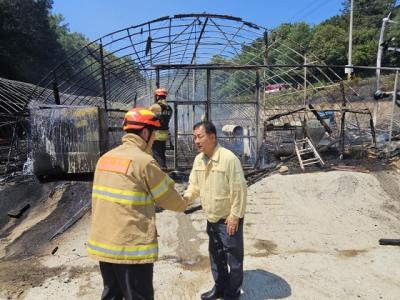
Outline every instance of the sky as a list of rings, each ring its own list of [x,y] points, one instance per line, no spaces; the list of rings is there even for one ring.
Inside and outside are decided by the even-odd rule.
[[[165,16],[172,16],[176,14],[193,13],[207,13],[228,15],[242,18],[243,21],[248,21],[267,28],[272,29],[283,23],[290,23],[304,21],[310,24],[316,24],[340,13],[343,0],[163,0],[64,0],[54,0],[53,7],[53,13],[62,14],[71,32],[78,32],[93,40],[117,30],[142,23]]]

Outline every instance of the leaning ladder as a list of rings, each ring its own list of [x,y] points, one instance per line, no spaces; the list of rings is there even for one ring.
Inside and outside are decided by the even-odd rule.
[[[301,168],[304,172],[305,166],[318,163],[322,166],[324,165],[324,162],[308,137],[305,138],[300,140],[296,140],[294,141],[295,149],[300,165]],[[303,160],[305,159],[302,159],[302,155],[306,155],[307,154],[312,154],[313,156],[314,157]]]

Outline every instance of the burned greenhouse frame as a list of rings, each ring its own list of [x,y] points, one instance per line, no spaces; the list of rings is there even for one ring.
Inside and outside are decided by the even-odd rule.
[[[110,146],[117,144],[121,135],[120,127],[123,113],[132,107],[152,105],[155,87],[165,87],[169,93],[168,101],[175,109],[175,116],[171,123],[171,139],[174,149],[169,150],[170,168],[189,167],[195,153],[191,139],[191,126],[203,116],[216,123],[219,131],[219,141],[238,145],[242,148],[237,153],[245,165],[251,168],[260,166],[265,151],[280,151],[285,143],[294,137],[296,131],[302,131],[305,125],[328,131],[330,142],[343,136],[343,146],[372,145],[370,120],[358,114],[354,114],[346,120],[341,134],[341,119],[344,102],[347,109],[356,111],[373,110],[373,88],[359,90],[350,82],[342,82],[341,76],[344,66],[328,66],[295,42],[286,45],[274,31],[233,16],[209,14],[181,14],[159,18],[110,33],[86,45],[58,65],[36,86],[23,87],[18,83],[9,83],[20,94],[10,98],[4,87],[0,89],[8,97],[1,97],[1,128],[7,128],[8,134],[2,139],[7,149],[5,154],[8,167],[0,171],[7,173],[17,152],[26,159],[29,148],[20,143],[26,137],[18,137],[15,124],[31,120],[30,110],[45,105],[78,106],[96,106],[106,110],[109,132],[108,137]],[[385,111],[373,124],[376,131],[377,140],[388,132],[390,116]],[[246,134],[233,137],[225,134],[221,128],[226,125],[240,126]],[[320,115],[330,117],[328,127],[319,119]],[[399,131],[397,116],[391,130]],[[294,149],[288,149],[282,152],[289,152]],[[240,139],[247,142],[237,143]],[[388,142],[384,136],[383,143]],[[395,110],[392,116],[399,113]],[[15,103],[19,104],[10,109]],[[13,101],[17,97],[19,102]]]

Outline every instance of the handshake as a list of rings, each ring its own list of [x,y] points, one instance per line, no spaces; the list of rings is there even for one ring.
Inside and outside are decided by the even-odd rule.
[[[188,206],[184,212],[185,214],[189,214],[201,209],[202,209],[202,207],[200,203],[197,203],[189,198],[190,197],[184,194],[186,193],[182,192],[181,195],[182,197],[186,202]]]
[[[184,212],[186,214],[190,214],[198,210],[201,210],[202,208],[201,204],[197,203],[196,204],[192,204],[188,206]]]

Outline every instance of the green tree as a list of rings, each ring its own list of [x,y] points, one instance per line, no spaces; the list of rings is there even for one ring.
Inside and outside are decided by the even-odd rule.
[[[390,19],[396,22],[387,24],[387,29],[385,33],[385,38],[384,42],[387,42],[387,47],[391,47],[400,49],[400,6],[393,9]],[[400,52],[386,49],[384,52],[383,57],[382,65],[389,66],[400,66]]]
[[[382,23],[382,19],[388,15],[390,11],[394,9],[396,0],[355,0],[353,6],[353,46],[352,63],[355,65],[375,65],[378,46],[379,35]],[[346,20],[342,24],[346,26],[345,30],[348,32],[350,8],[350,0],[345,0],[342,17]],[[358,73],[363,73],[362,71],[358,71]],[[348,38],[346,42],[348,44]]]
[[[64,54],[62,47],[57,40],[57,36],[50,26],[49,19],[49,11],[52,6],[52,1],[48,0],[2,0],[0,3],[0,76],[12,79],[26,81],[35,83],[47,73]]]
[[[383,17],[387,16],[390,11],[395,8],[396,0],[353,0],[353,23],[355,27],[359,27],[366,26],[375,28],[380,28],[381,23]],[[351,0],[345,0],[343,4],[342,15],[347,19],[350,13]],[[368,29],[367,27],[363,29]]]
[[[274,31],[271,38],[271,46],[269,52],[269,58],[270,64],[292,64],[297,63],[301,64],[304,63],[304,56],[308,51],[309,44],[312,37],[312,28],[304,22],[297,22],[299,23],[290,24],[286,23],[281,25],[277,28]]]
[[[347,34],[345,30],[337,26],[328,23],[324,23],[315,27],[311,41],[310,40],[309,52],[315,55],[325,63],[331,65],[344,65],[347,63],[346,56],[346,47],[344,42],[347,38]]]

